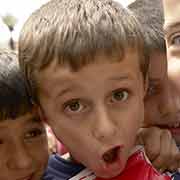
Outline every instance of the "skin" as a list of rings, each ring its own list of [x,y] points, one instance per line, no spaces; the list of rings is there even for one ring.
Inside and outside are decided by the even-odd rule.
[[[180,167],[177,162],[180,162],[180,156],[179,151],[176,145],[179,145],[179,136],[180,128],[176,126],[180,123],[179,113],[180,111],[180,99],[176,89],[172,84],[171,79],[167,74],[167,59],[165,49],[163,53],[163,51],[158,51],[158,49],[154,49],[154,50],[150,55],[149,79],[149,86],[146,98],[145,99],[145,116],[144,127],[146,128],[141,128],[137,139],[139,140],[138,143],[144,145],[146,153],[154,166],[160,171],[169,170],[174,170]],[[180,5],[179,0],[164,0],[165,9],[169,9],[165,14],[166,16],[165,20],[169,22],[172,21],[172,17],[176,19],[178,17],[180,21],[180,14],[176,12],[180,12]],[[174,9],[169,11],[172,7]],[[176,85],[178,82],[176,80]]]
[[[0,165],[0,180],[37,180],[41,179],[43,173],[46,167],[48,159],[48,149],[46,133],[43,125],[41,121],[37,120],[32,113],[28,113],[14,120],[10,120],[10,119],[0,122],[0,160],[1,158]]]
[[[149,158],[155,167],[163,171],[167,169],[174,170],[179,166],[177,163],[177,159],[179,159],[179,151],[173,138],[171,134],[175,128],[173,128],[179,121],[178,115],[180,110],[180,104],[175,97],[176,97],[169,82],[167,72],[167,58],[165,53],[156,51],[158,52],[152,54],[150,58],[149,75],[149,87],[145,101],[145,116],[144,127],[153,127],[143,130],[141,133],[141,140],[145,146],[146,152]]]
[[[163,0],[164,10],[165,20],[164,24],[165,36],[167,48],[167,56],[169,63],[170,68],[169,71],[170,83],[172,88],[172,92],[176,95],[174,99],[176,99],[177,103],[180,104],[179,95],[176,94],[179,94],[179,80],[177,72],[179,71],[180,51],[180,13],[179,15],[180,9],[180,2],[177,0]],[[172,132],[175,138],[179,146],[180,140],[180,125],[179,128]],[[177,117],[178,122],[180,123],[180,117],[179,119],[180,113],[180,111]],[[177,66],[175,65],[176,63],[177,65]],[[176,70],[176,74],[175,72]]]
[[[146,126],[150,126],[159,125],[165,122],[163,117],[168,113],[169,109],[169,102],[164,102],[170,100],[167,97],[168,88],[167,87],[167,65],[166,56],[162,53],[155,53],[151,56],[150,60],[149,71],[149,88],[147,92],[147,95],[145,99],[145,118],[144,125]]]
[[[96,62],[88,65],[86,65],[76,72],[72,72],[67,66],[61,66],[54,60],[49,67],[39,72],[38,76],[40,100],[42,114],[56,135],[63,143],[67,148],[75,160],[83,164],[94,172],[98,177],[109,178],[119,175],[124,168],[130,153],[133,148],[137,132],[140,127],[144,117],[144,105],[143,100],[145,93],[144,80],[139,65],[139,57],[134,50],[128,50],[125,57],[121,61],[117,62],[119,57],[116,55],[112,57],[108,57],[103,55],[98,55],[96,58]],[[109,63],[111,58],[113,63]]]
[[[180,60],[173,60],[168,62],[168,72],[169,82],[172,88],[171,89],[172,93],[174,94],[174,98],[179,105],[180,107],[180,80],[179,82],[180,78]],[[174,128],[173,130],[172,128],[172,133],[174,138],[175,138],[177,144],[180,148],[180,128]],[[180,124],[180,114],[178,114],[177,119]]]
[[[167,62],[165,54],[161,53],[162,54],[158,53],[156,54],[151,56],[150,62],[149,75],[149,87],[147,95],[145,101],[145,125],[152,126],[158,126],[162,128],[166,128],[173,132],[173,128],[171,128],[171,126],[175,126],[179,121],[180,124],[180,121],[178,117],[180,110],[180,106],[179,99],[174,96],[178,94],[173,93],[171,85],[168,81],[167,68]]]

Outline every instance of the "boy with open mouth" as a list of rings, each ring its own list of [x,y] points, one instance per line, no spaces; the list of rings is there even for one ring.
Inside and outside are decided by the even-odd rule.
[[[19,42],[19,57],[20,65],[26,77],[33,102],[39,107],[39,112],[42,118],[49,124],[56,136],[66,147],[70,153],[73,161],[68,162],[55,155],[54,157],[50,158],[49,164],[45,178],[51,178],[68,179],[72,177],[76,170],[82,168],[81,164],[91,170],[97,176],[103,178],[111,178],[121,174],[134,147],[137,133],[144,119],[144,97],[146,93],[147,85],[148,57],[143,35],[140,27],[133,14],[116,2],[109,0],[52,0],[31,15],[25,24],[21,32]],[[61,168],[53,164],[56,160]],[[74,168],[73,163],[76,164]]]

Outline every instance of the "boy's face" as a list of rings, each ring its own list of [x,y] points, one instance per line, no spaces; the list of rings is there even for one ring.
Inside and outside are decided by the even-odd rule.
[[[72,72],[66,67],[61,67],[54,61],[50,66],[50,67],[40,72],[38,78],[40,85],[40,101],[45,117],[58,138],[63,142],[75,160],[80,162],[93,171],[97,176],[109,178],[118,175],[123,169],[128,158],[129,154],[133,147],[137,132],[144,118],[144,105],[143,101],[144,95],[143,77],[139,67],[139,56],[132,51],[127,51],[128,56],[119,62],[109,63],[107,58],[112,58],[112,62],[119,56],[115,56],[111,57],[101,56],[96,57],[96,62],[83,67],[77,72]]]
[[[48,148],[46,135],[44,127],[42,123],[38,120],[31,113],[27,113],[27,114],[18,118],[14,120],[6,120],[0,123],[0,179],[3,180],[40,180],[45,169],[47,164],[48,158]]]
[[[145,100],[145,126],[158,126],[162,128],[166,128],[170,130],[174,136],[178,144],[178,139],[176,138],[175,133],[176,132],[180,131],[179,126],[178,126],[180,122],[180,104],[179,99],[176,92],[174,91],[172,86],[171,85],[168,81],[167,68],[167,59],[165,53],[161,53],[159,52],[152,54],[150,59],[149,76],[149,87]]]

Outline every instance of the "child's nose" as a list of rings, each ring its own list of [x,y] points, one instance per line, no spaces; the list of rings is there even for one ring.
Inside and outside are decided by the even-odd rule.
[[[117,133],[117,126],[114,120],[113,121],[113,117],[110,115],[111,114],[107,112],[105,108],[101,108],[100,110],[95,113],[95,117],[96,116],[94,120],[93,132],[93,136],[100,141],[104,141],[109,142],[112,140],[112,137],[115,137]]]

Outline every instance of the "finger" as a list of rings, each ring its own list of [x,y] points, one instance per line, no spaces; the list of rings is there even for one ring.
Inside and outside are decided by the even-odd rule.
[[[172,138],[171,133],[167,130],[163,130],[161,134],[160,147],[160,153],[158,157],[153,161],[153,165],[158,169],[164,170],[171,165],[171,160],[172,162],[171,156],[172,150],[171,152]]]
[[[161,129],[154,127],[150,128],[146,128],[146,132],[145,129],[143,133],[142,132],[142,137],[144,145],[145,151],[147,155],[150,160],[151,161],[152,161],[158,157],[160,153],[160,149],[161,133]]]
[[[173,171],[177,171],[177,170],[179,166],[178,163],[179,165],[180,155],[179,150],[174,139],[172,139],[171,150],[171,158],[169,159],[173,159],[172,160],[169,165],[168,167],[167,165],[167,169],[173,172]]]

